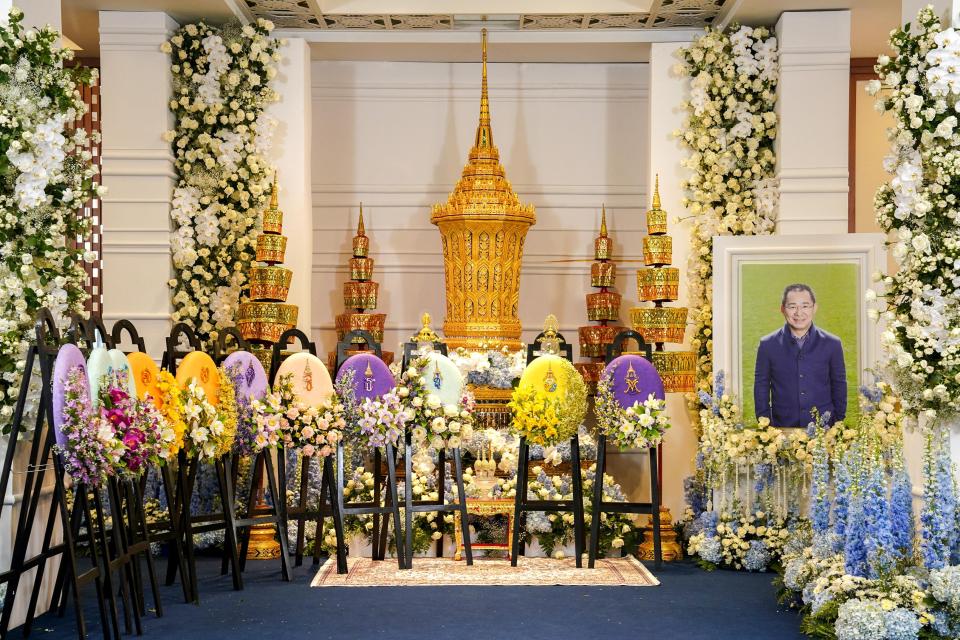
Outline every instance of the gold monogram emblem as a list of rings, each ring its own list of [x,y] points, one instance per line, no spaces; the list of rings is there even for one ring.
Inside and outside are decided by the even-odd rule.
[[[367,392],[373,391],[373,387],[375,380],[370,362],[368,360],[366,369],[364,373],[365,379],[365,385],[364,387]]]
[[[148,385],[152,382],[152,377],[151,373],[147,370],[143,370],[141,373],[141,381],[143,385]]]
[[[544,378],[544,388],[548,393],[552,393],[556,391],[558,387],[558,383],[552,369],[552,364],[549,364],[547,372]]]
[[[639,379],[633,367],[631,361],[625,379],[627,390],[626,392],[631,395],[639,393],[638,385]]]
[[[312,373],[310,368],[309,363],[307,363],[304,370],[302,380],[306,391],[311,391],[313,387]]]
[[[208,367],[203,367],[200,373],[200,377],[201,383],[205,384],[209,382],[210,377],[210,373]]]

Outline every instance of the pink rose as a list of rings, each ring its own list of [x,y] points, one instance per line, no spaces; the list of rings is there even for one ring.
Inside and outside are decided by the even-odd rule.
[[[312,457],[315,452],[315,446],[308,444],[303,447],[302,451],[304,456],[308,457]]]

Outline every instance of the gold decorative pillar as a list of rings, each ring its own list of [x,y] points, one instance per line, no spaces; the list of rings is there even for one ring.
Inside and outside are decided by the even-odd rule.
[[[602,211],[600,234],[595,240],[594,261],[591,266],[591,286],[600,291],[588,294],[586,298],[588,319],[599,324],[578,327],[580,356],[590,358],[590,361],[575,364],[593,394],[604,367],[606,348],[611,343],[622,328],[608,323],[619,319],[621,295],[612,290],[616,276],[616,265],[613,261],[613,240],[608,234],[604,204]]]
[[[652,208],[646,213],[648,235],[643,238],[644,263],[648,268],[637,270],[638,297],[641,301],[654,303],[652,307],[636,307],[631,309],[631,318],[634,329],[642,335],[646,341],[654,344],[653,363],[662,378],[666,392],[692,392],[695,384],[696,353],[686,351],[665,351],[664,342],[683,343],[689,309],[682,307],[663,307],[664,302],[675,302],[679,296],[679,269],[669,266],[672,261],[672,238],[668,235],[667,214],[661,207],[659,192],[659,180],[656,176]],[[680,560],[683,554],[674,529],[672,515],[666,506],[660,506],[660,529],[663,557],[665,561]],[[643,528],[645,539],[638,551],[640,559],[653,560],[652,520]],[[659,466],[662,486],[662,462],[663,446],[657,450],[661,457]]]
[[[264,264],[253,264],[250,269],[250,301],[241,304],[238,310],[237,325],[242,336],[251,343],[253,352],[269,373],[272,355],[272,348],[284,331],[296,326],[298,315],[298,306],[285,303],[293,275],[291,270],[282,266],[287,240],[282,234],[283,213],[279,210],[277,176],[275,172],[271,192],[270,206],[263,213],[263,230],[256,243],[256,261]],[[247,554],[247,559],[279,559],[281,552],[280,546],[276,539],[276,527],[271,523],[252,526],[250,534],[250,541]],[[264,495],[264,484],[266,478],[262,477],[259,487],[251,488],[258,493],[254,513],[268,510]]]
[[[349,262],[350,280],[343,283],[343,298],[346,311],[337,315],[335,321],[337,340],[342,341],[348,332],[358,330],[368,331],[378,343],[383,343],[386,314],[368,312],[378,306],[379,283],[372,280],[374,261],[369,255],[370,239],[366,234],[362,203],[360,203],[357,231],[352,240],[352,253]],[[336,350],[328,353],[328,367],[332,372],[336,367]],[[393,360],[393,352],[383,351],[382,358],[388,366]],[[353,339],[358,351],[366,348],[361,340]]]
[[[536,221],[534,206],[522,204],[506,177],[493,138],[488,96],[486,30],[482,31],[482,73],[480,115],[474,143],[461,177],[446,203],[434,205],[431,220],[440,229],[444,261],[446,312],[443,331],[450,348],[478,349],[493,346],[505,346],[513,350],[521,349],[521,324],[518,314],[522,258],[526,232]]]

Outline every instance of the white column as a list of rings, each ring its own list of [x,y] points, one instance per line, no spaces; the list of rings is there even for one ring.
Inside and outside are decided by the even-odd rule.
[[[104,318],[108,325],[120,318],[131,319],[145,339],[148,352],[156,357],[163,351],[163,339],[169,332],[171,308],[168,281],[171,277],[170,238],[170,210],[172,193],[176,180],[173,154],[161,135],[174,125],[168,105],[173,91],[169,57],[159,49],[178,27],[177,23],[162,12],[124,12],[100,11],[102,135],[102,176],[108,192],[103,199],[103,262]]]
[[[677,107],[689,96],[689,83],[685,78],[674,73],[673,69],[678,62],[677,51],[688,43],[652,43],[649,64],[649,141],[646,184],[646,191],[652,199],[655,177],[658,173],[662,208],[668,212],[669,233],[673,238],[673,265],[682,269],[680,298],[675,304],[682,307],[688,301],[685,276],[689,250],[689,224],[676,221],[686,216],[681,204],[683,196],[682,183],[690,173],[679,164],[688,154],[673,133],[682,128],[685,112]],[[673,427],[666,433],[663,446],[662,501],[677,519],[684,512],[683,480],[694,472],[693,462],[696,453],[697,437],[692,428],[684,394],[668,394],[667,406]],[[644,451],[621,452],[611,449],[608,453],[610,473],[616,476],[631,499],[644,501],[648,495],[648,454]],[[629,291],[635,281],[635,269],[623,268],[619,276],[626,284],[622,290]],[[652,205],[649,201],[637,204],[643,212]],[[634,298],[629,292],[625,297]]]
[[[274,137],[270,160],[279,173],[279,205],[284,214],[283,232],[288,238],[284,265],[293,270],[294,274],[287,302],[299,306],[298,327],[309,336],[311,332],[311,313],[313,242],[312,183],[311,161],[312,113],[310,51],[306,41],[300,38],[289,38],[281,50],[284,55],[272,87],[281,95],[280,101],[269,106],[268,112],[278,123]]]
[[[826,234],[846,233],[848,228],[848,176],[850,11],[822,11],[818,12],[783,12],[776,26],[780,52],[780,76],[776,111],[779,118],[779,134],[777,140],[777,169],[780,185],[779,234],[821,233]]]

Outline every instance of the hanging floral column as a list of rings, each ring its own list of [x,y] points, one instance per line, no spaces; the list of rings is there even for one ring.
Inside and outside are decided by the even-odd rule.
[[[280,41],[269,37],[274,24],[263,19],[245,26],[229,25],[220,29],[201,23],[186,25],[161,48],[171,56],[175,92],[169,106],[176,119],[175,129],[165,135],[172,144],[178,178],[170,213],[173,219],[172,256],[174,274],[169,283],[173,292],[173,320],[189,323],[204,341],[215,339],[219,330],[233,325],[254,253],[259,212],[266,203],[272,171],[266,158],[275,124],[265,111],[268,104],[280,99],[269,83],[276,76]]]
[[[86,277],[82,262],[94,258],[73,245],[78,237],[84,236],[86,221],[77,213],[86,201],[105,192],[94,180],[96,171],[87,148],[87,133],[83,130],[68,130],[86,108],[76,86],[92,83],[93,71],[64,68],[64,63],[72,58],[72,50],[60,48],[60,34],[52,29],[28,29],[23,26],[23,13],[14,7],[9,14],[7,25],[0,25],[0,429],[8,433],[24,369],[26,351],[31,337],[36,311],[47,306],[60,325],[71,312],[82,312],[87,295],[84,289]],[[37,394],[32,391],[27,398],[27,414],[34,412]]]

